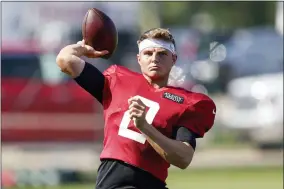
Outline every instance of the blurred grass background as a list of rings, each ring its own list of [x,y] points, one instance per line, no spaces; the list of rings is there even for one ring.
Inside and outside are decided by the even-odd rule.
[[[190,169],[183,171],[175,169],[170,170],[168,179],[167,180],[168,188],[171,189],[230,189],[283,189],[283,167],[239,167],[237,168],[218,168]],[[49,187],[44,187],[44,188],[49,189],[94,189],[95,183],[91,183],[89,184],[78,184],[68,185]],[[12,189],[28,188],[26,187],[13,187]],[[43,189],[43,186],[37,187]]]

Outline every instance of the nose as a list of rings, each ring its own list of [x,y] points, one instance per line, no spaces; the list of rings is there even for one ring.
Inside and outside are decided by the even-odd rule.
[[[152,54],[152,61],[156,63],[158,63],[160,59],[159,54],[155,52]]]

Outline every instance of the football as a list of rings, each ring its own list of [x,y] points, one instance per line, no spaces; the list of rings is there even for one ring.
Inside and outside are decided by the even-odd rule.
[[[82,27],[82,34],[86,44],[92,46],[95,50],[99,51],[104,50],[108,50],[109,53],[102,57],[102,58],[107,59],[111,57],[111,56],[114,52],[117,46],[118,40],[118,35],[116,27],[114,23],[111,18],[101,11],[95,8],[93,8],[88,10],[83,20]]]

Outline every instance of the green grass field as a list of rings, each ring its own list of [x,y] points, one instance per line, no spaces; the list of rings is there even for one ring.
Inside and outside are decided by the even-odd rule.
[[[189,169],[184,171],[176,170],[171,170],[167,181],[169,189],[283,189],[283,167],[265,168],[241,168],[219,169]],[[87,184],[85,185],[72,185],[56,187],[48,187],[45,189],[94,189],[94,184]],[[19,189],[17,188],[11,188],[14,189]]]

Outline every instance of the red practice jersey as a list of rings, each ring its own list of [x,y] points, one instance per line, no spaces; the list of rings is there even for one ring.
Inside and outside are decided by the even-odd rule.
[[[183,126],[201,137],[211,128],[214,122],[216,108],[214,103],[210,98],[203,94],[195,93],[187,91],[181,88],[170,87],[166,87],[158,89],[153,88],[147,81],[142,74],[130,71],[126,68],[114,65],[107,69],[104,73],[106,79],[104,88],[103,97],[104,117],[105,121],[103,149],[100,159],[108,158],[120,160],[149,172],[156,177],[165,182],[168,172],[169,163],[162,158],[147,141],[145,136],[135,127],[132,120],[130,120],[128,112],[128,98],[135,96],[140,96],[142,101],[147,106],[146,121],[160,131],[161,133],[170,138],[175,126]]]

